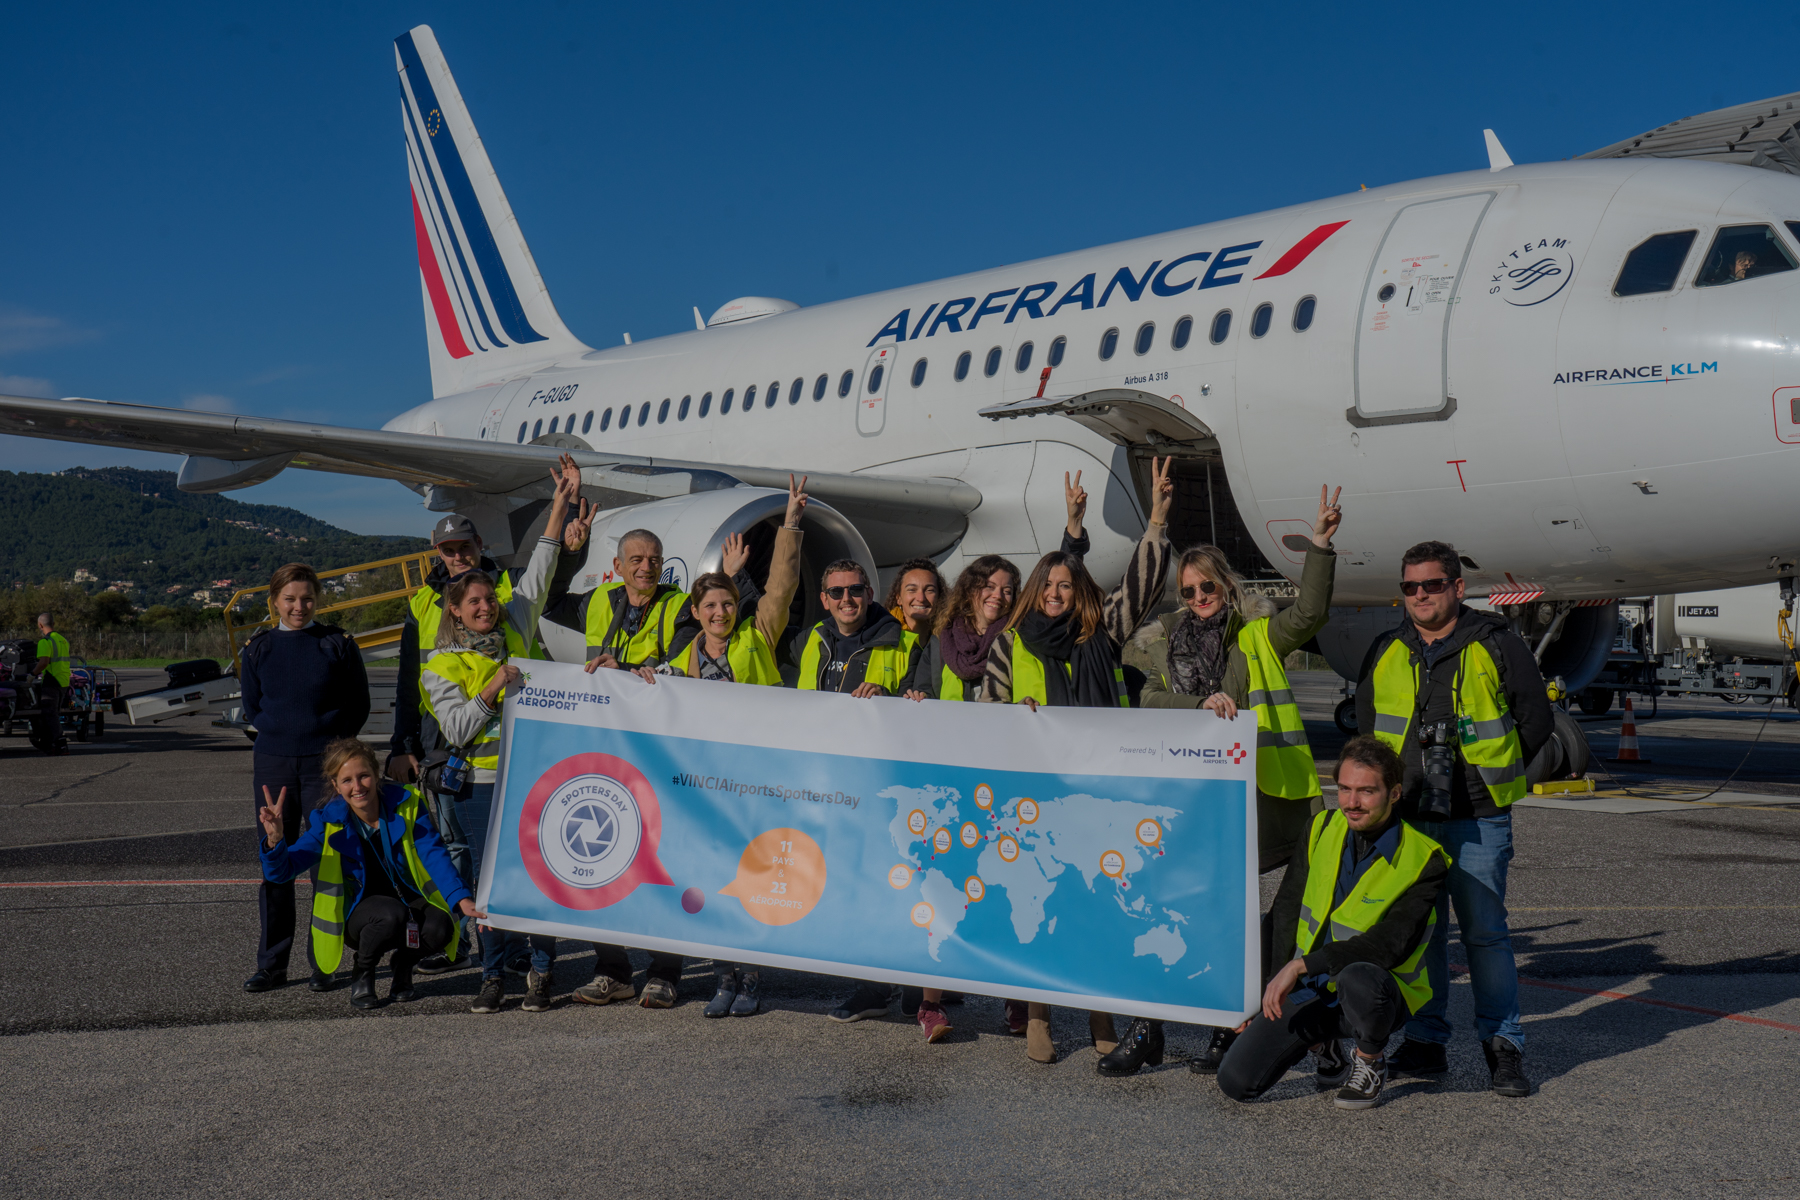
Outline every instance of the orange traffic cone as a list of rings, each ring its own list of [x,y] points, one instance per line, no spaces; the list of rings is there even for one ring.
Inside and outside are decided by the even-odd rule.
[[[1617,756],[1608,760],[1614,762],[1649,762],[1649,760],[1640,756],[1631,697],[1628,693],[1625,697],[1623,719],[1619,739]]]

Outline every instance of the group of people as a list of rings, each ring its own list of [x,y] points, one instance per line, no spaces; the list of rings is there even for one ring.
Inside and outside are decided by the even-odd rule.
[[[1062,543],[1029,573],[996,554],[974,559],[949,586],[932,560],[915,558],[897,569],[882,605],[863,566],[845,558],[823,568],[819,601],[826,615],[792,640],[792,686],[850,696],[1054,706],[1201,708],[1194,719],[1254,719],[1260,869],[1286,871],[1264,929],[1266,987],[1260,1012],[1235,1029],[1215,1029],[1190,1065],[1238,1101],[1255,1099],[1310,1052],[1318,1081],[1347,1109],[1376,1105],[1388,1077],[1446,1072],[1449,909],[1454,906],[1473,986],[1476,1025],[1496,1093],[1529,1095],[1504,892],[1511,853],[1510,809],[1553,729],[1549,701],[1531,652],[1503,620],[1466,607],[1459,556],[1444,542],[1421,542],[1401,558],[1405,620],[1371,648],[1357,688],[1358,730],[1336,762],[1336,805],[1328,805],[1283,661],[1327,623],[1341,507],[1324,487],[1296,601],[1283,610],[1248,589],[1217,547],[1198,545],[1175,556],[1166,528],[1174,487],[1168,461],[1153,463],[1150,519],[1118,587],[1105,592],[1084,566],[1086,496],[1078,474],[1065,480],[1067,521]],[[587,668],[765,686],[784,684],[779,651],[799,579],[806,481],[794,479],[763,583],[747,574],[750,551],[741,536],[725,542],[722,566],[682,589],[665,581],[661,539],[642,528],[619,537],[612,582],[581,595],[568,592],[594,519],[573,460],[563,456],[542,533],[523,568],[500,571],[466,518],[446,516],[432,532],[439,563],[410,602],[394,733],[385,764],[356,734],[367,715],[367,684],[355,645],[341,630],[312,621],[318,578],[305,566],[282,567],[270,584],[273,624],[242,655],[244,715],[258,730],[254,785],[263,837],[262,938],[250,992],[284,985],[294,938],[294,878],[313,875],[309,986],[324,991],[349,947],[352,1005],[375,1007],[377,964],[393,955],[388,1002],[415,998],[414,974],[446,971],[478,954],[483,978],[472,1012],[500,1012],[508,973],[525,976],[524,1011],[547,1010],[557,940],[487,927],[473,900],[493,801],[504,690],[521,678],[517,660],[543,656],[538,625],[546,610],[587,633]],[[679,954],[654,952],[640,988],[623,946],[595,944],[594,977],[571,993],[576,1002],[672,1007],[685,964]],[[1093,1012],[1088,1021],[1101,1075],[1127,1076],[1164,1059],[1162,1022]],[[755,1015],[763,986],[756,964],[718,962],[706,1018]],[[1055,1061],[1049,1006],[1006,999],[1004,1023],[1035,1062]],[[933,1043],[950,1033],[955,994],[902,988],[901,1004]],[[831,1019],[848,1023],[890,1012],[893,986],[858,981]],[[1156,616],[1173,557],[1180,604]]]

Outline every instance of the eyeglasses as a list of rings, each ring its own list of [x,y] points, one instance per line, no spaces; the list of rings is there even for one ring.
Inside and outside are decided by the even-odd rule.
[[[1180,595],[1183,600],[1193,600],[1197,592],[1206,595],[1214,595],[1218,590],[1218,586],[1214,581],[1206,580],[1196,586],[1194,585],[1180,587]]]
[[[846,598],[859,598],[867,595],[869,591],[868,585],[847,585],[828,587],[823,589],[828,597],[834,601]]]
[[[1450,587],[1452,581],[1447,578],[1440,577],[1432,579],[1419,581],[1405,581],[1400,584],[1400,588],[1404,596],[1411,598],[1421,589],[1428,595],[1437,595],[1442,593]]]

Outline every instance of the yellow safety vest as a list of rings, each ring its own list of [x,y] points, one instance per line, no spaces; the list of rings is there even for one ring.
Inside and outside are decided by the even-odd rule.
[[[1011,670],[1012,674],[1012,702],[1020,703],[1027,697],[1034,698],[1040,706],[1049,704],[1045,663],[1033,653],[1014,628],[1001,636],[1010,636],[1012,640]],[[1120,707],[1131,707],[1121,665],[1115,661],[1113,671],[1117,702]],[[1072,666],[1064,663],[1063,670],[1072,682]],[[1104,633],[1096,633],[1096,637],[1104,637]]]
[[[897,645],[866,647],[856,653],[868,655],[862,681],[880,684],[889,695],[897,694],[898,687],[907,674],[913,650],[917,644],[917,635],[902,629]],[[810,629],[803,651],[797,686],[800,690],[818,690],[827,664],[821,631],[824,621]],[[850,672],[846,669],[845,680],[850,679]]]
[[[1516,726],[1505,701],[1500,673],[1489,650],[1479,641],[1471,641],[1461,651],[1452,685],[1454,709],[1462,739],[1460,747],[1464,759],[1476,768],[1496,806],[1505,808],[1527,793],[1526,766]],[[1376,714],[1374,736],[1402,755],[1416,715],[1420,668],[1409,648],[1396,636],[1382,654],[1372,673],[1373,697]]]
[[[435,647],[436,637],[443,618],[444,609],[441,595],[430,587],[422,587],[409,598],[409,607],[419,631],[418,644],[422,659],[428,658]],[[497,574],[495,589],[497,603],[504,607],[514,598],[513,586],[508,573],[503,570]],[[546,658],[542,651],[541,640],[534,638],[530,657]],[[429,714],[428,702],[422,690],[419,697],[419,712]]]
[[[761,685],[779,685],[782,679],[775,661],[773,648],[753,622],[746,621],[739,624],[728,641],[727,658],[734,682]],[[691,678],[699,678],[699,656],[704,633],[693,638],[680,664],[683,674]]]
[[[1266,794],[1291,799],[1309,799],[1323,794],[1302,720],[1283,665],[1268,636],[1268,617],[1245,623],[1238,635],[1238,646],[1247,659],[1249,687],[1248,706],[1254,710],[1257,726],[1256,787]]]
[[[464,696],[472,699],[480,694],[504,663],[515,658],[526,659],[531,657],[521,637],[509,620],[504,629],[507,658],[498,662],[476,651],[435,650],[422,668],[457,684]],[[503,687],[495,699],[495,714],[474,741],[461,749],[475,768],[497,770],[501,727],[500,705],[506,695]],[[428,695],[422,687],[421,696]],[[426,711],[436,719],[436,714]]]
[[[326,825],[313,896],[310,936],[314,960],[320,970],[331,973],[341,964],[349,900],[346,892],[342,853],[339,846],[346,829],[340,822]],[[420,805],[420,795],[415,787],[405,787],[405,798],[398,807],[398,815],[404,822],[406,831],[401,848],[413,885],[429,904],[450,915],[457,932],[442,951],[454,962],[460,947],[460,918],[451,912],[417,852],[413,832]]]
[[[606,585],[589,594],[585,623],[587,646],[613,655],[622,666],[654,665],[667,660],[680,622],[680,617],[689,599],[686,593],[668,585],[659,585],[643,615],[637,633],[628,637],[622,636],[623,601],[615,611],[610,595],[626,586],[621,582]]]
[[[1345,941],[1372,928],[1395,901],[1416,883],[1435,855],[1448,867],[1448,856],[1440,845],[1403,821],[1399,849],[1394,862],[1379,855],[1351,888],[1340,906],[1332,906],[1349,827],[1340,810],[1332,808],[1315,816],[1310,830],[1308,874],[1295,934],[1296,954],[1303,957],[1314,952],[1324,940]],[[1431,997],[1432,991],[1423,959],[1436,921],[1435,905],[1418,944],[1402,965],[1390,971],[1411,1011],[1416,1013]],[[1336,991],[1335,981],[1328,988]]]
[[[37,658],[52,660],[44,672],[45,676],[64,688],[69,687],[71,676],[70,660],[71,652],[67,639],[59,633],[54,631],[37,640]]]

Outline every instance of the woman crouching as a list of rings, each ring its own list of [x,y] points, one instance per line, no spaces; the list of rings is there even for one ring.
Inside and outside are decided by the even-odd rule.
[[[273,796],[265,786],[259,817],[264,833],[261,855],[264,878],[270,883],[287,883],[317,866],[312,905],[311,942],[314,960],[325,973],[337,970],[346,942],[354,952],[350,1005],[362,1010],[379,1006],[373,980],[382,957],[392,951],[390,1001],[414,1001],[413,968],[424,955],[441,952],[454,955],[460,926],[453,914],[480,919],[487,914],[478,911],[427,816],[418,789],[383,781],[374,751],[359,739],[339,738],[324,748],[323,773],[335,796],[316,811],[305,834],[291,847],[283,839],[285,795]]]

